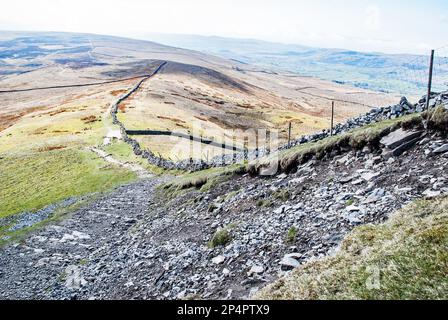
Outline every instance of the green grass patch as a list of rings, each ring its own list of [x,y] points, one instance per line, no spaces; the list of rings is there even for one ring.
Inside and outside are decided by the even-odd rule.
[[[297,228],[293,226],[289,229],[287,234],[286,241],[289,243],[294,243],[296,239],[298,230],[297,229]]]
[[[354,198],[350,198],[349,201],[348,199],[345,205],[346,207],[350,206],[354,204],[355,200]]]
[[[168,170],[151,164],[145,159],[141,157],[135,155],[130,145],[122,141],[117,141],[108,145],[103,148],[106,152],[110,153],[113,157],[123,162],[129,162],[137,164],[148,170],[150,172],[154,174],[159,175],[166,174],[177,175],[183,172],[179,170]]]
[[[2,154],[0,160],[0,184],[2,188],[2,194],[0,200],[0,218],[12,215],[19,212],[39,210],[47,205],[61,201],[68,198],[105,190],[117,185],[137,179],[135,173],[109,164],[90,151],[74,149],[69,149],[23,154]]]
[[[209,247],[214,248],[221,246],[224,246],[230,242],[232,238],[229,229],[231,229],[231,225],[227,227],[223,228],[216,231],[209,243]]]
[[[240,191],[241,190],[234,190],[236,191],[232,191],[226,194],[223,200],[224,202],[229,200],[238,195]]]
[[[256,205],[259,207],[265,208],[270,207],[274,204],[273,200],[269,199],[259,199],[258,201],[257,199]]]
[[[263,289],[256,297],[262,299],[408,299],[446,299],[448,292],[448,197],[418,201],[395,213],[388,222],[380,225],[367,225],[356,228],[350,235],[343,240],[340,251],[334,256],[310,262],[295,270],[288,276]]]
[[[245,166],[241,164],[237,164],[224,167],[212,168],[179,176],[169,182],[164,184],[159,187],[167,195],[172,197],[179,195],[182,191],[195,188],[203,192],[208,192],[220,183],[224,182],[236,175],[241,174],[245,172]]]
[[[278,190],[274,192],[273,191],[272,197],[276,199],[285,202],[289,200],[291,195],[290,194],[289,190],[286,188],[282,188]]]

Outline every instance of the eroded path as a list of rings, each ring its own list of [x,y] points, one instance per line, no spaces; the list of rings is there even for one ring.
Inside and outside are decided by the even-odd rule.
[[[148,178],[152,176],[146,169],[139,165],[134,163],[128,162],[123,162],[115,158],[110,154],[103,150],[95,147],[92,147],[88,149],[93,152],[105,160],[105,161],[124,168],[136,173],[138,177],[143,178]]]
[[[31,236],[24,243],[16,243],[0,249],[0,299],[56,299],[73,298],[77,296],[88,298],[99,296],[104,297],[107,291],[98,291],[92,292],[92,283],[103,283],[104,278],[119,282],[122,268],[128,265],[131,253],[123,249],[124,242],[132,246],[133,240],[132,230],[141,218],[148,214],[148,208],[154,187],[159,181],[155,179],[145,179],[132,184],[119,187],[111,193],[79,210],[63,221],[56,225],[51,225]]]

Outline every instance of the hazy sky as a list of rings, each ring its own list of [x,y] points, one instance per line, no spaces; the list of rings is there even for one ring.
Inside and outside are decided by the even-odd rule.
[[[0,30],[57,31],[69,31],[140,37],[149,33],[179,33],[254,38],[273,41],[324,47],[335,47],[367,51],[404,52],[426,52],[430,49],[448,45],[448,0],[198,0],[7,0],[2,0],[0,15]]]

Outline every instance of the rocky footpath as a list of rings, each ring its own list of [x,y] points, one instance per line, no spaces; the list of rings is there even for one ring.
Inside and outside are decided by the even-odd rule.
[[[133,184],[123,186],[71,214],[59,223],[50,225],[31,235],[21,243],[12,243],[0,249],[0,279],[1,287],[0,298],[5,299],[56,299],[73,298],[77,296],[80,289],[93,283],[93,279],[84,278],[86,268],[92,266],[92,274],[103,275],[95,277],[100,283],[102,277],[111,276],[119,267],[120,255],[115,249],[121,250],[125,247],[118,245],[124,240],[124,236],[130,236],[130,230],[137,220],[143,218],[148,211],[148,197],[158,180],[154,179],[146,179]],[[110,260],[108,265],[101,264],[102,259],[107,256]],[[132,239],[128,238],[128,244],[132,244]]]
[[[176,298],[205,299],[237,299],[249,297],[266,284],[289,272],[293,267],[334,252],[343,237],[355,227],[367,223],[380,223],[397,209],[416,199],[448,193],[448,140],[439,134],[395,132],[382,139],[384,150],[372,150],[352,151],[325,161],[312,160],[297,168],[294,173],[262,178],[246,175],[233,178],[216,186],[209,191],[188,190],[169,200],[157,187],[165,178],[145,178],[135,183],[123,186],[74,212],[65,220],[37,231],[19,243],[12,243],[0,249],[0,299],[172,299]],[[389,153],[408,144],[397,153]]]

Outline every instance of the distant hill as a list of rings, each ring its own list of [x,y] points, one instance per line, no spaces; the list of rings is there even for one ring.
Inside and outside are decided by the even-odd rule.
[[[241,62],[272,69],[292,72],[307,76],[313,76],[343,84],[347,84],[357,87],[376,91],[397,93],[409,95],[420,95],[424,93],[426,86],[429,57],[420,55],[400,54],[369,53],[340,49],[313,48],[299,45],[275,43],[251,39],[238,39],[218,37],[209,37],[192,35],[152,34],[145,38],[161,43],[204,52]],[[436,66],[438,70],[434,85],[436,90],[441,91],[448,85],[448,62],[445,57],[443,61],[439,60]]]
[[[135,77],[151,74],[160,63],[165,63],[157,76],[145,82],[129,101],[122,105],[117,116],[128,130],[152,130],[188,133],[200,125],[202,135],[212,141],[228,136],[230,130],[271,129],[279,130],[280,141],[287,141],[291,122],[291,135],[296,136],[323,130],[330,125],[331,101],[337,101],[336,122],[341,121],[368,111],[372,107],[391,105],[399,101],[399,97],[371,91],[309,77],[303,77],[235,61],[202,52],[169,46],[147,41],[91,34],[55,33],[0,32],[0,93],[2,97],[2,107],[0,111],[0,134],[13,136],[17,126],[24,133],[23,127],[73,122],[71,130],[59,127],[47,131],[58,141],[59,136],[80,138],[80,132],[86,132],[84,122],[111,114],[108,108],[117,96],[125,92],[138,81]],[[137,140],[146,148],[167,158],[186,158],[190,152],[189,148],[182,149],[174,155],[170,154],[178,142],[159,137],[153,139],[138,136]],[[31,138],[26,142],[46,143],[47,137],[43,134],[34,134],[35,129],[30,129]],[[215,153],[222,153],[219,147],[199,155],[205,159]],[[241,43],[241,50],[248,51],[257,44],[248,41],[245,46]],[[244,142],[238,134],[236,144],[241,147]],[[16,140],[11,138],[10,150],[14,148]],[[47,112],[37,117],[35,112]]]

